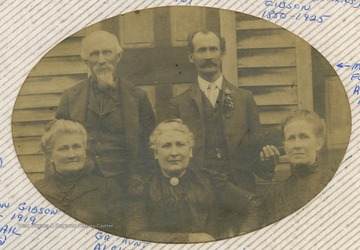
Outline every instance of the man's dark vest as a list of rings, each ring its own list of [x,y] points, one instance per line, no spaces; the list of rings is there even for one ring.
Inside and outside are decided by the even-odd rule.
[[[224,131],[222,111],[222,90],[220,90],[216,104],[214,108],[206,96],[202,91],[202,98],[204,110],[204,117],[205,139],[204,151],[205,151],[204,163],[204,167],[209,169],[223,173],[229,176],[231,175],[230,170],[230,164],[229,159],[226,139]]]
[[[89,91],[88,106],[85,118],[84,125],[88,134],[88,156],[92,161],[93,167],[96,173],[101,176],[109,177],[123,174],[128,172],[128,165],[126,160],[125,145],[124,123],[119,90],[117,87],[112,96],[107,94],[93,88]],[[98,112],[92,110],[89,106],[94,106],[99,108]],[[89,104],[91,102],[95,102],[90,105]],[[114,107],[109,109],[110,106]]]

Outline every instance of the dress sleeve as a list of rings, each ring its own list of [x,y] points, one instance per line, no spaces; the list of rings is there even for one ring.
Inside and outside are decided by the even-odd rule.
[[[240,234],[243,234],[260,228],[265,225],[266,216],[266,208],[264,199],[262,196],[254,194],[249,199],[249,201],[247,211],[244,222],[243,223],[240,228]]]
[[[227,209],[234,210],[239,212],[246,211],[249,203],[249,199],[252,195],[252,193],[245,190],[241,188],[236,186],[228,180],[226,176],[217,172],[206,169],[201,170],[209,177],[214,188],[216,196],[220,205]]]
[[[249,192],[235,185],[227,180],[225,176],[208,170],[203,170],[207,172],[211,179],[216,191],[218,202],[222,207],[228,211],[235,211],[244,218],[240,226],[240,233],[244,233],[252,231],[259,228],[264,224],[265,220],[265,211],[266,211],[264,202],[263,197],[255,193]]]

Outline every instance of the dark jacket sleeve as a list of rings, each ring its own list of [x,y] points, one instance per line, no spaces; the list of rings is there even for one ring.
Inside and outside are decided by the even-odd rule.
[[[133,169],[132,173],[134,174],[138,171],[145,170],[154,166],[154,157],[149,147],[149,138],[154,129],[156,125],[156,121],[154,113],[150,102],[146,94],[144,92],[139,101],[139,115],[140,139],[140,156],[142,160],[137,168],[138,169]]]
[[[248,123],[250,126],[250,139],[252,139],[256,138],[257,134],[260,130],[260,124],[259,113],[257,107],[257,105],[251,93],[250,92],[247,99],[248,115]]]
[[[68,92],[69,91],[65,90],[62,96],[56,112],[55,118],[58,119],[62,119],[69,120],[70,118],[70,105]]]
[[[248,99],[248,122],[250,126],[250,136],[249,138],[251,143],[250,144],[249,149],[251,161],[251,166],[253,173],[254,173],[261,178],[268,180],[272,179],[274,172],[275,165],[271,166],[260,161],[259,155],[261,151],[263,146],[268,145],[261,140],[263,131],[262,131],[259,118],[259,114],[256,103],[252,94],[249,94]]]
[[[172,119],[179,118],[179,114],[177,102],[175,98],[172,98],[169,102],[168,109],[167,107],[166,119]]]

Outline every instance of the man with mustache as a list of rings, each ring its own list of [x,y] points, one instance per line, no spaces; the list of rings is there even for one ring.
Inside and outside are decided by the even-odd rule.
[[[108,187],[116,193],[121,193],[126,188],[128,176],[139,171],[140,167],[147,166],[153,157],[148,150],[148,139],[155,126],[155,117],[150,103],[146,93],[129,82],[119,77],[116,70],[123,52],[115,35],[102,31],[96,31],[83,38],[81,57],[88,66],[91,73],[87,79],[64,91],[56,115],[56,119],[67,119],[79,122],[86,128],[88,135],[88,145],[86,166],[92,174],[103,177],[108,183]]]
[[[190,33],[188,37],[188,60],[193,63],[198,74],[197,79],[191,87],[183,93],[170,100],[168,118],[181,118],[195,135],[195,145],[193,153],[192,165],[196,167],[204,167],[227,175],[230,180],[237,185],[250,191],[255,191],[255,179],[253,172],[264,179],[271,179],[275,164],[280,156],[278,150],[273,145],[257,145],[256,141],[260,131],[259,115],[256,104],[252,95],[249,91],[238,88],[226,80],[221,71],[221,66],[225,53],[225,39],[215,32],[204,30]]]

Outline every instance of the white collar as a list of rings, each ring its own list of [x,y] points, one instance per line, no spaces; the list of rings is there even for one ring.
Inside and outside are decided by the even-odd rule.
[[[198,79],[199,88],[200,88],[202,92],[204,92],[208,89],[210,82],[209,82],[205,80],[199,76],[198,77],[197,81]],[[217,88],[220,89],[222,88],[223,77],[222,73],[219,78],[214,82]]]

